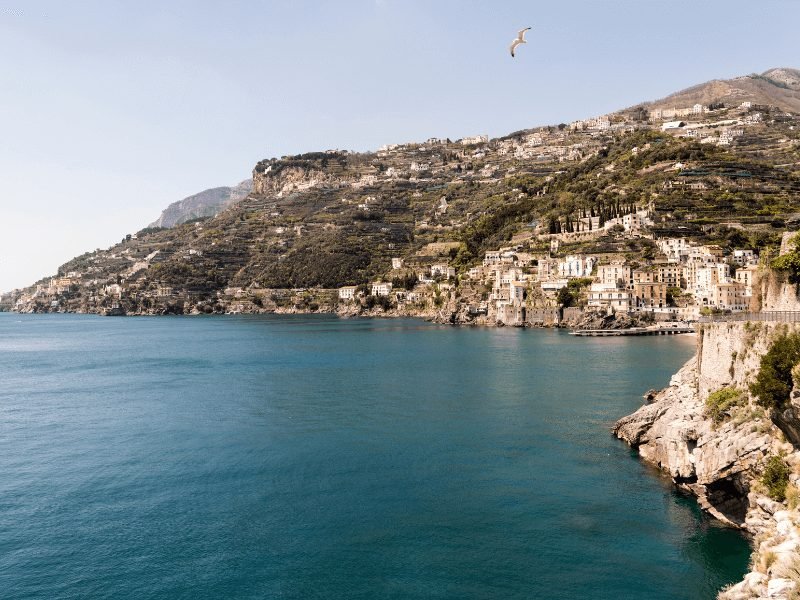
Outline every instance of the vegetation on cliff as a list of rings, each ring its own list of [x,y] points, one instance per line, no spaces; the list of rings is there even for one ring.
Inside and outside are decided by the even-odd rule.
[[[792,369],[800,362],[800,333],[790,333],[779,337],[772,343],[769,349],[761,359],[760,368],[755,380],[750,386],[751,393],[757,397],[757,403],[767,409],[780,409],[788,402],[793,385]]]

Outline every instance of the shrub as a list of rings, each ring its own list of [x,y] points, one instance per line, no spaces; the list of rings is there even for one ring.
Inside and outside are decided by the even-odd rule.
[[[767,461],[765,468],[761,478],[761,483],[766,487],[768,495],[773,499],[782,503],[786,498],[786,492],[789,480],[790,471],[788,466],[781,457],[772,455]]]
[[[790,239],[790,243],[795,246],[790,252],[778,257],[772,261],[771,266],[773,269],[788,272],[788,278],[790,283],[796,284],[800,284],[800,249],[798,249],[798,242],[800,242],[800,234],[797,234]]]
[[[800,491],[795,485],[789,484],[786,490],[786,497],[788,508],[791,510],[793,510],[800,506]]]
[[[743,405],[745,398],[744,393],[733,387],[726,387],[711,393],[706,400],[705,408],[705,412],[707,416],[711,417],[714,423],[721,423],[726,417],[731,416],[729,412],[733,407]]]
[[[792,368],[800,362],[800,334],[784,335],[776,339],[768,351],[761,359],[760,370],[754,383],[750,385],[750,390],[757,398],[757,404],[769,409],[780,409],[785,405],[789,398],[793,384],[792,375]]]

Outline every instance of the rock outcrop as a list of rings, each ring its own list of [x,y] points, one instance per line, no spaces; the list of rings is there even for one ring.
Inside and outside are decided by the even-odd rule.
[[[245,198],[252,190],[252,180],[248,179],[233,187],[221,187],[208,189],[171,204],[163,211],[158,219],[148,226],[170,228],[194,219],[206,217],[213,217],[226,208]]]
[[[726,524],[745,530],[754,537],[754,557],[751,571],[743,581],[721,593],[720,598],[787,598],[794,590],[800,575],[797,569],[800,515],[795,508],[770,499],[760,481],[767,456],[781,456],[795,474],[800,463],[800,455],[765,411],[749,397],[748,387],[758,372],[761,358],[778,335],[800,329],[800,325],[775,323],[721,323],[705,326],[698,332],[697,353],[672,378],[669,385],[633,414],[617,421],[613,429],[615,435],[637,448],[641,457],[668,473],[678,487],[696,496],[702,508]],[[723,388],[732,388],[741,391],[741,401],[729,408],[715,422],[706,405],[709,395]],[[798,477],[793,474],[789,480],[796,485]]]

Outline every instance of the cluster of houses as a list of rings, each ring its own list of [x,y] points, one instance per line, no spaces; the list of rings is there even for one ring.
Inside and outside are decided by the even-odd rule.
[[[697,245],[684,238],[669,238],[657,241],[661,256],[660,260],[644,266],[619,261],[601,265],[594,256],[572,255],[557,258],[539,257],[534,270],[531,255],[515,251],[510,248],[486,253],[482,266],[469,270],[470,279],[491,282],[493,286],[487,313],[495,315],[497,320],[509,324],[519,324],[525,321],[526,297],[538,287],[542,296],[551,299],[573,279],[591,280],[588,289],[586,306],[588,310],[610,313],[651,312],[658,318],[694,320],[705,310],[730,311],[748,311],[753,292],[753,282],[759,257],[751,250],[735,250],[729,257],[724,257],[721,247],[713,245]]]
[[[512,325],[528,323],[537,309],[558,307],[558,293],[574,280],[585,293],[585,310],[606,313],[650,313],[658,320],[695,320],[705,311],[749,311],[758,257],[752,250],[736,249],[727,257],[717,245],[699,245],[684,238],[664,238],[656,241],[659,251],[658,259],[646,265],[621,260],[602,264],[594,256],[578,254],[555,257],[522,251],[521,247],[510,247],[486,252],[482,264],[472,268],[466,274],[467,282],[485,291],[479,305],[470,308],[472,313],[487,315],[487,320]],[[433,265],[418,274],[419,286],[430,284],[448,288],[457,271],[447,263]],[[374,296],[392,296],[398,303],[419,300],[425,292],[392,290],[392,283],[374,282],[368,286]],[[348,301],[357,297],[357,286],[347,286],[339,289],[339,300]],[[403,267],[403,259],[395,258],[392,263],[395,270]]]
[[[739,114],[733,118],[715,121],[682,121],[682,117],[690,117],[697,118],[712,111],[709,107],[699,104],[685,108],[657,109],[650,112],[650,121],[661,121],[660,129],[678,136],[696,139],[700,143],[724,146],[732,144],[733,140],[744,135],[744,127],[762,123],[763,117],[760,112],[753,112],[753,103],[744,101],[738,108]]]

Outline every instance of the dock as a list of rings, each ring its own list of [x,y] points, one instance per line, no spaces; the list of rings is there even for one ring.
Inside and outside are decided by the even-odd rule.
[[[685,324],[674,326],[637,327],[624,329],[597,329],[575,330],[569,333],[572,335],[586,337],[634,336],[651,335],[675,335],[695,332],[694,326]]]

